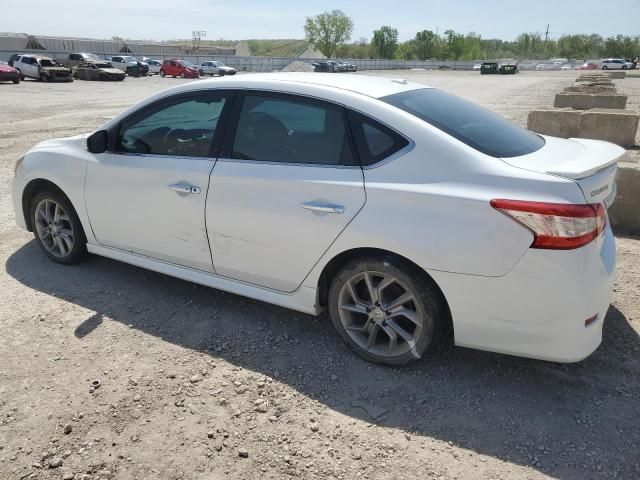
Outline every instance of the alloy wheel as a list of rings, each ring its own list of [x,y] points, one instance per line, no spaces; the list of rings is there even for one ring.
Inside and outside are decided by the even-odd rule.
[[[51,255],[59,258],[63,258],[69,255],[73,248],[74,244],[74,232],[71,220],[68,214],[60,204],[50,199],[43,199],[37,205],[35,209],[35,225],[38,236],[42,244]]]
[[[415,296],[402,282],[388,274],[372,271],[363,271],[348,279],[341,288],[338,297],[338,313],[341,324],[351,339],[361,348],[371,354],[388,358],[400,356],[415,348],[424,326],[419,304]]]

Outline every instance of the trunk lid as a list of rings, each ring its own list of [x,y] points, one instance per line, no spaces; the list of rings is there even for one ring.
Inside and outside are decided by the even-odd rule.
[[[572,138],[566,139],[545,136],[546,143],[544,147],[530,154],[518,157],[505,158],[501,160],[515,167],[558,176],[570,179],[576,182],[582,190],[587,203],[598,203],[603,202],[609,208],[615,196],[615,179],[617,172],[617,161],[625,153],[624,149],[611,143],[598,140]]]

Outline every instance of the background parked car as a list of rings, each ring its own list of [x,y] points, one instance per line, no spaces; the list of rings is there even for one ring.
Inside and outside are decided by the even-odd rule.
[[[483,62],[481,65],[480,72],[482,75],[487,74],[497,74],[499,66],[497,62]]]
[[[609,58],[607,59],[603,59],[601,63],[603,70],[612,69],[622,69],[624,70],[629,69],[633,69],[633,63],[622,59]]]
[[[20,73],[22,80],[26,77],[37,79],[44,82],[55,81],[73,81],[71,70],[63,66],[51,58],[31,55],[22,55],[14,62],[14,66]]]
[[[14,68],[10,66],[7,62],[0,61],[0,82],[8,81],[12,81],[14,84],[18,84],[20,81],[20,75],[18,71]]]
[[[71,53],[65,58],[60,58],[56,59],[57,62],[70,69],[81,64],[93,61],[99,61],[101,60],[99,56],[95,54],[89,53]]]
[[[337,72],[338,70],[336,63],[333,61],[328,61],[323,60],[318,62],[312,63],[315,72]]]
[[[22,53],[16,53],[11,55],[8,61],[8,65],[13,67],[14,62],[21,56],[25,54]]]
[[[137,57],[129,56],[112,56],[110,61],[114,67],[119,69],[127,73],[127,75],[136,77],[143,76],[147,75],[149,71],[149,67],[147,63],[138,61]]]
[[[160,76],[164,77],[167,76],[186,78],[199,78],[198,70],[185,61],[177,59],[172,59],[170,60],[164,60],[160,69]]]
[[[236,74],[236,69],[232,67],[227,66],[221,62],[217,61],[206,61],[198,66],[198,72],[201,76],[208,75],[212,76],[216,74],[220,76],[228,75],[232,75]]]
[[[350,72],[357,71],[357,66],[348,62],[341,60],[337,60],[334,62],[338,65],[338,70],[341,71]]]
[[[158,74],[160,73],[160,69],[162,65],[162,62],[154,59],[146,59],[144,62],[148,64],[149,70],[149,74]]]
[[[514,60],[506,60],[499,63],[498,73],[503,74],[514,74],[518,73],[518,62]]]
[[[75,79],[105,81],[120,81],[124,80],[126,74],[122,71],[113,67],[113,66],[110,62],[102,61],[96,61],[94,62],[89,62],[81,64],[73,68],[73,76]]]

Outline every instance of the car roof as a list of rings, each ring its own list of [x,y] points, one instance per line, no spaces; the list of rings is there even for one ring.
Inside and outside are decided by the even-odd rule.
[[[211,83],[218,85],[224,84],[227,88],[236,86],[240,88],[251,82],[252,88],[260,88],[262,83],[267,88],[272,88],[276,82],[306,84],[342,89],[375,98],[379,98],[397,93],[423,88],[429,88],[428,86],[411,82],[400,78],[394,79],[383,77],[365,75],[345,74],[294,72],[276,72],[272,73],[259,73],[227,77],[220,79],[205,80],[192,84],[194,89],[211,88]]]

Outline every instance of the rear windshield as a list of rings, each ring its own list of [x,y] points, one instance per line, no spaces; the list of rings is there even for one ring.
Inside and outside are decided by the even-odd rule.
[[[394,94],[380,99],[425,121],[477,150],[490,156],[507,158],[529,154],[541,148],[545,143],[543,138],[521,127],[490,111],[465,100],[437,89],[425,88]]]

